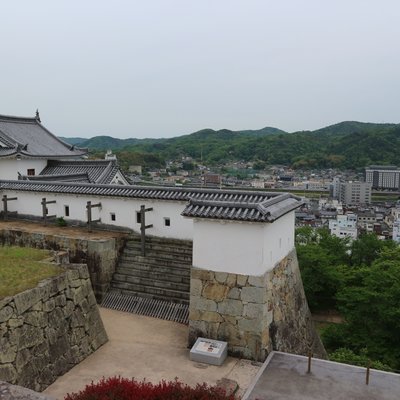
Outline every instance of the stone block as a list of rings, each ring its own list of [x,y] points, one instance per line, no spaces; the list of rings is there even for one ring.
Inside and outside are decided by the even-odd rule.
[[[24,323],[24,321],[22,317],[17,317],[19,318],[10,318],[7,323],[7,326],[11,329],[13,329],[22,326]]]
[[[258,318],[262,319],[266,309],[266,305],[262,304],[253,303],[249,303],[244,306],[243,316],[247,318]]]
[[[18,372],[24,367],[31,361],[31,354],[29,350],[28,349],[24,349],[20,351],[19,351],[16,357],[15,364],[15,366]]]
[[[229,289],[227,286],[221,284],[213,283],[207,283],[204,288],[202,294],[204,297],[214,301],[219,302],[226,298],[227,293]]]
[[[228,342],[230,347],[231,346],[246,346],[246,342],[243,335],[239,332],[238,327],[235,320],[234,324],[226,322],[222,323],[221,324],[219,328],[219,338]]]
[[[264,275],[262,276],[249,276],[248,279],[248,284],[252,286],[259,287],[266,287],[266,276]]]
[[[228,273],[224,272],[215,272],[215,280],[219,283],[223,284],[225,283],[228,276]]]
[[[0,309],[0,323],[8,321],[12,316],[14,312],[13,308],[11,306],[7,305]]]
[[[55,309],[55,302],[54,298],[50,298],[50,299],[44,302],[43,305],[43,311],[48,312],[50,312]]]
[[[246,275],[237,275],[237,286],[242,287],[246,286],[248,278],[248,276]]]
[[[215,301],[207,299],[200,297],[191,296],[190,301],[190,309],[192,310],[207,311],[217,311],[217,305]]]
[[[235,287],[237,282],[237,275],[235,274],[228,274],[228,276],[226,280],[226,285],[231,288]]]
[[[194,296],[200,296],[202,292],[203,286],[203,284],[201,280],[200,279],[192,278],[190,281],[190,294]]]
[[[0,310],[2,309],[10,303],[12,302],[13,298],[14,297],[8,296],[10,297],[6,297],[2,299],[0,299]]]
[[[11,383],[15,383],[15,382],[17,378],[17,372],[12,364],[9,363],[7,364],[0,365],[0,381],[5,381]]]
[[[44,338],[43,336],[43,332],[41,328],[25,324],[23,326],[15,329],[14,334],[16,338],[18,346],[18,349],[30,348],[42,342]]]
[[[235,287],[234,287],[230,289],[227,295],[227,298],[230,299],[234,299],[239,300],[241,292],[239,288]]]
[[[67,278],[70,285],[73,281],[81,279],[80,278],[78,270],[73,269],[69,269],[67,272]]]
[[[261,332],[264,328],[265,324],[265,322],[263,322],[262,318],[258,318],[250,319],[243,318],[238,321],[238,327],[240,331],[244,331],[248,332],[257,333],[261,334]]]
[[[250,287],[243,287],[241,291],[241,298],[243,302],[257,303],[262,304],[266,302],[267,298],[267,292],[266,288]]]
[[[215,312],[207,311],[202,311],[194,310],[190,312],[189,317],[190,320],[199,320],[209,322],[221,322],[224,320],[223,319],[219,313]]]
[[[17,354],[17,346],[12,344],[6,337],[2,337],[4,338],[0,338],[0,364],[10,363],[14,362],[15,359]]]
[[[47,313],[38,311],[32,311],[24,314],[24,319],[25,323],[38,327],[43,327],[47,326],[48,322]]]
[[[55,306],[62,307],[64,307],[66,304],[66,296],[63,294],[57,295],[59,296],[54,297]]]
[[[18,314],[21,314],[30,308],[39,301],[41,300],[41,293],[42,295],[40,288],[35,288],[16,294],[14,297],[14,303]]]
[[[198,279],[199,279],[202,281],[214,281],[214,272],[212,271],[192,267],[191,272],[191,278]]]
[[[242,315],[243,311],[243,303],[239,300],[227,299],[222,302],[218,303],[218,312],[223,315],[240,316]]]

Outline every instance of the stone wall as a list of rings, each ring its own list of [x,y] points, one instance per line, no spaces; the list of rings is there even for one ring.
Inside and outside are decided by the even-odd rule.
[[[19,385],[38,391],[43,390],[72,367],[80,362],[107,341],[107,336],[99,314],[95,297],[90,282],[88,270],[86,265],[70,265],[67,271],[55,277],[47,279],[39,283],[37,287],[0,300],[0,380]]]
[[[270,271],[259,277],[218,272],[196,268],[192,268],[189,325],[189,346],[193,345],[197,337],[203,337],[227,341],[229,354],[245,358],[263,361],[271,350],[275,350],[300,354],[307,354],[311,349],[316,356],[326,358],[326,353],[313,324],[303,288],[295,250],[294,250]]]
[[[6,382],[0,381],[0,399],[3,400],[54,400],[54,398],[48,396],[41,393],[38,393],[26,388],[19,386],[12,385]]]
[[[106,239],[93,240],[87,239],[78,239],[73,237],[44,233],[31,232],[15,229],[2,229],[0,232],[0,245],[6,245],[56,250],[68,250],[71,262],[76,263],[84,263],[88,266],[93,289],[98,302],[100,303],[109,288],[112,276],[115,271],[119,255],[125,244],[125,237]]]

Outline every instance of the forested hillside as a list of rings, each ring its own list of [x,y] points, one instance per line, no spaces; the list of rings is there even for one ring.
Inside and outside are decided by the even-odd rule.
[[[397,155],[400,151],[400,125],[392,124],[377,124],[348,121],[330,126],[314,131],[305,131],[288,133],[275,128],[265,128],[258,130],[237,131],[205,129],[188,135],[167,139],[117,139],[107,136],[97,137],[84,141],[78,142],[79,147],[89,147],[92,151],[111,149],[125,158],[130,156],[142,159],[154,157],[162,163],[168,159],[175,159],[186,155],[210,164],[217,164],[231,160],[262,161],[268,164],[282,164],[289,165],[295,168],[362,168],[369,164],[398,164],[398,159]],[[77,137],[73,140],[77,144]]]

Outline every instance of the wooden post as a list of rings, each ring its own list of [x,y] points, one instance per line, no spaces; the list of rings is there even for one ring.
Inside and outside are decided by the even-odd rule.
[[[311,351],[309,351],[308,356],[308,368],[307,372],[308,374],[311,373],[311,361],[312,355]]]
[[[87,208],[87,219],[88,231],[91,232],[91,226],[92,216],[91,205],[91,201],[87,201],[86,210]]]
[[[2,199],[3,203],[3,217],[4,221],[6,221],[9,213],[10,214],[11,213],[15,214],[18,212],[9,212],[8,209],[8,201],[18,200],[17,199],[17,197],[9,198],[8,199],[7,195],[3,195]]]
[[[371,362],[369,359],[366,372],[366,385],[369,385],[370,371]]]
[[[92,230],[92,223],[95,222],[100,222],[101,220],[101,218],[94,220],[92,218],[92,208],[101,208],[101,203],[93,204],[92,205],[91,201],[87,201],[86,210],[87,208],[87,219],[88,231],[91,232]]]
[[[46,198],[42,198],[41,204],[42,206],[42,215],[45,226],[47,223],[48,218],[52,218],[57,216],[55,215],[48,215],[47,212],[47,205],[56,203],[56,200],[48,201],[46,201]]]
[[[145,205],[141,205],[140,208],[140,219],[141,225],[140,229],[141,233],[141,254],[144,258],[145,254],[145,230],[149,228],[152,228],[153,226],[152,224],[146,225],[145,220],[145,213],[149,211],[153,211],[153,208],[145,208]]]

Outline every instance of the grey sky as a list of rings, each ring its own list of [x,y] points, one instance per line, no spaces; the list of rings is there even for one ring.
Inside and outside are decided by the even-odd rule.
[[[192,132],[201,128],[256,129],[266,126],[274,126],[288,131],[314,129],[345,120],[357,120],[373,122],[400,122],[400,2],[396,0],[282,0],[278,1],[228,0],[156,0],[135,1],[65,0],[5,1],[1,2],[0,114],[31,116],[39,108],[43,123],[58,135],[88,137],[103,134],[119,137],[170,137]]]

